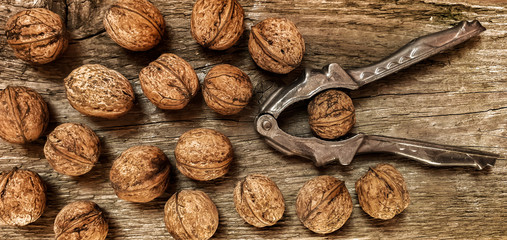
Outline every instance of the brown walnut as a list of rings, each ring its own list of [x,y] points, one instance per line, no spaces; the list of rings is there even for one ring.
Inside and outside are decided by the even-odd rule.
[[[351,215],[353,208],[351,197],[343,181],[341,181],[331,176],[325,176],[319,176],[308,181],[304,185],[299,191],[296,202],[296,209],[298,217],[305,227],[316,233],[325,234],[333,232],[341,228]]]
[[[38,174],[29,170],[23,170],[15,168],[10,171],[0,173],[0,225],[24,226],[36,221],[43,213],[46,205],[46,187],[42,180]]]
[[[48,136],[44,149],[44,154],[49,163],[57,172],[71,176],[78,176],[89,172],[98,161],[100,153],[100,141],[97,135],[88,127],[82,124],[76,123],[64,123],[55,128]]]
[[[388,164],[380,164],[373,168],[370,168],[368,172],[356,182],[355,186],[360,206],[369,215],[374,218],[386,220],[394,217],[408,207],[410,200],[405,181],[401,173],[392,166]]]
[[[252,96],[253,87],[249,77],[237,67],[226,64],[222,64],[214,67],[209,71],[204,80],[203,91],[204,100],[209,107],[216,112],[223,115],[231,115],[236,114],[242,110],[249,102]]]
[[[154,5],[147,0],[119,0],[111,6],[105,14],[104,19],[104,27],[111,39],[124,48],[134,51],[145,51],[150,49],[157,45],[161,40],[164,34],[165,26],[165,22],[162,14]]]
[[[277,185],[268,177],[261,175],[253,174],[238,182],[234,190],[234,201],[236,210],[241,217],[247,222],[252,225],[259,228],[276,224],[277,221],[281,219],[285,210],[285,205],[283,196]]]
[[[158,197],[164,193],[169,183],[170,166],[168,158],[158,147],[152,146],[134,146],[123,152],[113,163],[110,173],[110,180],[117,196],[121,199],[133,202],[148,202]]]
[[[46,128],[49,121],[49,113],[47,105],[39,93],[30,88],[17,86],[7,86],[4,90],[0,91],[0,137],[9,142],[12,143],[24,144],[38,139],[43,133]]]
[[[215,50],[224,50],[229,48],[235,44],[239,39],[243,32],[244,12],[237,0],[197,0],[193,8],[191,19],[191,33],[196,42],[205,47]]]
[[[206,193],[198,190],[182,190],[172,195],[170,199],[166,203],[164,209],[164,218],[165,224],[171,236],[177,240],[185,240],[189,239],[204,240],[211,238],[218,227],[219,219],[218,210],[213,202]]]
[[[317,95],[308,105],[309,123],[312,131],[320,137],[326,139],[335,139],[348,133],[355,123],[355,109],[351,98],[345,93],[335,89],[331,89]]]
[[[276,73],[285,74],[293,70],[300,65],[305,51],[305,43],[302,36],[293,22],[285,18],[268,18],[261,22],[251,28],[250,36],[248,44],[249,50],[251,56],[258,66],[265,70]]]
[[[59,15],[49,10],[42,8],[32,8],[34,9],[25,10],[17,13],[8,19],[6,25],[5,30],[7,38],[7,43],[13,48],[16,57],[28,62],[36,64],[43,64],[48,63],[54,60],[64,52],[68,44],[68,39],[65,24]]]
[[[233,158],[233,149],[230,141],[226,136],[219,132],[211,129],[197,128],[185,132],[179,139],[174,152],[176,160],[176,165],[180,172],[186,176],[195,180],[206,181],[218,178],[224,175],[228,172],[230,164]]]
[[[83,114],[91,116],[113,119],[125,114],[133,107],[135,98],[133,89],[129,81],[123,75],[116,71],[97,64],[86,64],[73,70],[64,80],[67,98],[72,107]]]
[[[199,88],[199,80],[194,70],[188,62],[174,54],[162,54],[158,59],[152,62],[146,67],[142,69],[139,75],[139,78],[143,92],[149,100],[159,108],[171,110],[183,109],[196,94]]]
[[[98,240],[102,240],[106,238],[108,231],[108,224],[99,206],[93,202],[89,201],[78,201],[66,205],[58,214],[55,219],[54,226],[55,240],[84,240],[89,239]]]

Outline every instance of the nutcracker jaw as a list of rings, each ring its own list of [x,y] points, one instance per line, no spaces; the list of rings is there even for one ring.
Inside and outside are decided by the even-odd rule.
[[[495,154],[445,145],[434,144],[415,140],[360,134],[354,134],[346,139],[334,141],[327,141],[313,137],[303,138],[290,135],[279,128],[277,118],[287,107],[299,101],[309,99],[320,92],[334,88],[353,90],[402,69],[412,65],[439,52],[450,48],[467,40],[485,30],[478,21],[467,22],[463,21],[455,27],[415,39],[388,57],[375,64],[361,68],[345,71],[339,65],[334,63],[326,66],[321,70],[306,69],[304,73],[290,85],[279,89],[270,96],[261,107],[261,111],[255,120],[255,126],[258,133],[262,135],[270,146],[287,155],[296,155],[314,160],[315,166],[321,166],[336,160],[343,165],[349,165],[356,154],[372,152],[388,152],[407,157],[428,164],[436,166],[467,166],[482,169],[488,166],[493,166],[499,156]]]

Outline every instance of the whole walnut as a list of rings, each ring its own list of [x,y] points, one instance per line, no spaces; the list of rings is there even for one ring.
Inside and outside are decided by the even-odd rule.
[[[133,107],[135,98],[133,89],[129,81],[123,75],[116,71],[97,64],[86,64],[73,70],[64,80],[67,98],[72,107],[83,114],[91,116],[113,119],[125,114]]]
[[[158,59],[152,62],[146,67],[142,69],[139,75],[139,78],[143,92],[149,100],[159,108],[171,110],[183,109],[196,94],[199,88],[199,80],[194,70],[188,62],[174,54],[162,54]]]
[[[265,70],[276,73],[285,74],[293,70],[300,65],[305,51],[305,44],[302,36],[293,22],[285,18],[268,18],[261,22],[251,28],[250,36],[248,44],[249,51],[251,56],[258,66]]]
[[[42,8],[34,8],[18,12],[7,20],[5,31],[7,39],[7,43],[12,47],[16,56],[25,61],[35,64],[43,64],[48,63],[54,60],[64,52],[68,44],[68,36],[66,30],[65,24],[59,15],[49,10]]]
[[[234,190],[234,201],[236,210],[241,217],[247,222],[252,225],[259,228],[276,224],[277,221],[281,219],[285,210],[285,205],[283,196],[278,187],[270,178],[262,175],[253,174],[238,182]]]
[[[388,164],[378,164],[375,168],[370,168],[368,172],[357,181],[355,185],[356,191],[361,208],[369,215],[374,218],[386,220],[391,219],[396,215],[400,213],[407,208],[410,202],[406,184],[401,173],[392,166]]]
[[[204,99],[207,105],[216,112],[223,115],[232,115],[241,111],[248,103],[252,96],[253,88],[249,77],[237,67],[226,64],[222,64],[214,67],[209,71],[204,80],[203,89],[203,93]]]
[[[206,181],[218,178],[224,175],[228,172],[230,164],[233,158],[233,149],[230,141],[226,136],[219,132],[211,129],[201,128],[186,131],[178,140],[174,153],[176,160],[176,166],[182,174],[195,180]]]
[[[244,13],[243,9],[240,5],[237,0],[197,0],[193,8],[191,19],[191,33],[196,42],[204,47],[215,50],[224,50],[229,48],[237,42],[243,33]]]
[[[323,234],[331,233],[341,228],[351,215],[353,208],[351,197],[343,181],[341,181],[331,176],[319,176],[308,181],[304,185],[299,191],[296,202],[296,209],[298,217],[305,227],[316,233]]]
[[[44,154],[49,163],[57,172],[71,176],[78,176],[89,172],[98,161],[100,153],[100,141],[97,135],[88,127],[82,124],[76,123],[64,123],[55,128],[48,136],[44,149]]]
[[[326,139],[335,139],[348,133],[355,123],[355,109],[351,98],[345,93],[335,89],[331,89],[317,95],[308,105],[309,123],[312,131],[320,137]]]
[[[198,190],[182,190],[172,195],[170,199],[166,203],[164,209],[164,218],[165,224],[169,232],[174,239],[179,240],[193,239],[204,240],[211,238],[214,234],[218,227],[219,219],[218,210],[213,202],[206,193]]]
[[[106,238],[108,231],[108,224],[101,209],[100,209],[98,205],[90,201],[78,201],[66,205],[58,214],[55,219],[54,225],[55,239],[58,240],[86,240],[84,239],[102,240]]]
[[[165,154],[156,146],[135,146],[128,149],[121,154],[113,163],[110,173],[110,180],[117,196],[121,199],[133,202],[148,202],[158,197],[164,193],[169,183],[170,166],[169,161]]]
[[[4,90],[0,91],[0,137],[9,142],[12,143],[24,144],[38,139],[43,133],[46,128],[49,121],[49,113],[47,105],[39,93],[30,88],[18,86],[7,86]]]
[[[38,174],[29,170],[23,170],[15,168],[10,171],[0,173],[0,225],[24,226],[36,221],[43,213],[46,205],[46,187],[42,180]]]
[[[154,5],[147,0],[119,0],[111,6],[105,14],[104,19],[104,27],[111,39],[124,48],[134,51],[145,51],[150,49],[157,45],[161,41],[164,34],[165,26],[165,22],[162,14]]]

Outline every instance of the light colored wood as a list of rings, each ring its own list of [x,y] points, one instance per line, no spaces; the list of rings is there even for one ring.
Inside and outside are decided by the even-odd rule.
[[[215,239],[315,239],[439,238],[498,239],[507,238],[507,165],[505,159],[507,149],[507,2],[500,0],[357,1],[347,0],[239,1],[245,10],[245,32],[237,45],[226,51],[212,51],[201,48],[192,38],[189,29],[193,1],[174,1],[152,0],[165,16],[167,34],[162,44],[147,52],[130,52],[116,45],[105,33],[101,24],[103,12],[112,1],[108,0],[27,1],[0,0],[0,25],[4,26],[7,18],[22,9],[35,6],[48,7],[65,16],[73,38],[66,53],[58,61],[42,66],[31,66],[15,58],[11,49],[6,45],[5,30],[0,26],[0,90],[9,85],[20,85],[35,88],[49,104],[51,115],[48,133],[59,124],[66,122],[85,123],[97,132],[103,145],[100,163],[89,173],[80,177],[63,176],[52,170],[42,154],[45,137],[23,146],[0,142],[0,171],[18,166],[38,172],[48,186],[48,208],[39,220],[26,227],[0,227],[0,239],[53,239],[53,219],[65,204],[78,200],[93,200],[105,210],[110,226],[109,239],[170,239],[163,222],[163,206],[172,193],[180,189],[197,188],[209,194],[219,209],[221,221]],[[253,129],[253,121],[263,99],[277,87],[289,82],[302,72],[303,66],[319,68],[334,61],[346,69],[362,66],[380,60],[415,37],[445,29],[464,19],[478,19],[488,30],[478,37],[407,69],[351,93],[357,112],[357,123],[353,131],[428,141],[494,152],[503,156],[492,169],[483,171],[464,168],[435,168],[388,154],[370,154],[356,157],[350,166],[331,165],[321,168],[302,158],[283,156],[268,146]],[[212,66],[222,63],[232,64],[242,69],[251,77],[255,90],[254,98],[248,107],[237,116],[223,117],[212,112],[205,104],[200,93],[183,111],[160,111],[143,96],[138,77],[139,70],[165,52],[172,52],[187,60],[196,70],[201,81]],[[115,121],[86,117],[74,110],[66,100],[62,81],[72,70],[86,63],[99,63],[119,71],[130,80],[136,93],[136,106],[125,116]],[[172,163],[171,184],[166,194],[147,204],[130,203],[118,199],[111,188],[108,176],[112,162],[124,149],[139,144],[150,144],[160,147],[170,158]],[[327,173],[345,181],[352,196],[354,208],[351,218],[340,230],[325,236],[314,234],[302,226],[295,213],[295,201],[298,190],[308,179]],[[307,50],[302,66],[289,75],[270,74],[255,66],[247,50],[248,33],[251,26],[267,17],[286,17],[294,21],[305,38]],[[183,132],[196,127],[214,128],[229,136],[234,147],[235,157],[230,171],[225,177],[209,182],[199,182],[188,179],[175,169],[173,152],[177,139]],[[354,182],[371,167],[379,163],[391,163],[405,176],[412,203],[402,214],[389,221],[374,220],[360,209],[354,189]],[[235,182],[251,173],[266,174],[276,182],[284,195],[287,207],[284,217],[273,227],[258,229],[246,224],[235,211],[232,196]],[[282,125],[291,133],[309,137],[305,106],[288,111]]]

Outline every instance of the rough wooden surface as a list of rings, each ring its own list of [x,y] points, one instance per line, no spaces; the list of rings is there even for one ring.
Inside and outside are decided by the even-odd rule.
[[[53,171],[42,154],[45,137],[24,146],[0,142],[0,171],[18,166],[38,172],[48,186],[48,208],[39,220],[26,227],[0,227],[0,239],[52,239],[54,218],[65,204],[78,200],[92,200],[103,208],[109,218],[109,239],[170,239],[163,222],[163,206],[172,193],[180,189],[195,188],[208,193],[219,209],[220,223],[215,239],[282,239],[327,238],[331,239],[422,238],[467,238],[496,239],[507,238],[507,120],[507,3],[503,0],[435,0],[413,1],[408,0],[364,1],[341,0],[333,1],[319,0],[265,1],[239,0],[245,10],[245,32],[237,45],[226,51],[212,51],[201,48],[191,37],[189,27],[193,1],[175,1],[151,0],[164,14],[167,33],[161,44],[148,52],[130,52],[116,45],[105,33],[101,24],[104,11],[111,0],[0,0],[0,90],[11,84],[35,88],[49,104],[51,115],[48,133],[59,124],[66,122],[84,122],[97,132],[103,145],[100,163],[85,176],[68,178]],[[481,171],[465,168],[435,168],[388,154],[373,154],[356,157],[350,166],[331,165],[321,168],[314,167],[310,161],[296,157],[285,157],[268,146],[253,129],[253,122],[261,101],[274,89],[295,78],[304,67],[320,67],[331,62],[337,62],[345,68],[359,67],[382,58],[414,38],[428,33],[445,29],[464,19],[479,19],[488,30],[476,38],[391,76],[351,93],[357,112],[357,123],[353,131],[424,140],[494,152],[503,156],[491,170]],[[182,111],[160,111],[143,96],[138,78],[139,71],[164,52],[172,52],[184,58],[195,68],[201,81],[212,66],[222,63],[234,64],[250,75],[255,89],[254,99],[238,116],[226,117],[217,115],[206,106],[201,93]],[[135,107],[120,120],[106,120],[83,116],[71,107],[65,98],[63,79],[74,69],[85,63],[99,63],[121,72],[133,83],[137,99]],[[50,8],[65,17],[73,39],[62,58],[48,65],[32,66],[15,58],[6,41],[4,27],[7,18],[20,10],[36,6]],[[171,184],[166,194],[150,203],[138,204],[122,201],[115,196],[108,177],[112,161],[126,148],[140,144],[150,144],[160,147],[172,160]],[[248,54],[247,37],[251,26],[266,17],[286,16],[296,23],[305,39],[307,49],[302,66],[289,75],[270,74],[256,67]],[[351,218],[340,230],[325,236],[314,234],[302,226],[295,214],[295,201],[298,190],[309,179],[322,174],[333,175],[345,181],[353,200],[354,208]],[[234,147],[235,157],[230,171],[225,177],[209,182],[193,181],[179,173],[174,166],[174,149],[177,139],[183,132],[196,127],[214,128],[229,136]],[[373,220],[359,208],[354,187],[355,182],[368,168],[382,162],[391,163],[405,176],[412,203],[402,214],[389,221]],[[286,212],[281,221],[273,227],[258,229],[245,223],[234,210],[233,189],[236,182],[251,172],[269,175],[279,186],[286,200]],[[310,134],[304,105],[285,114],[284,128],[291,133],[306,136]]]

